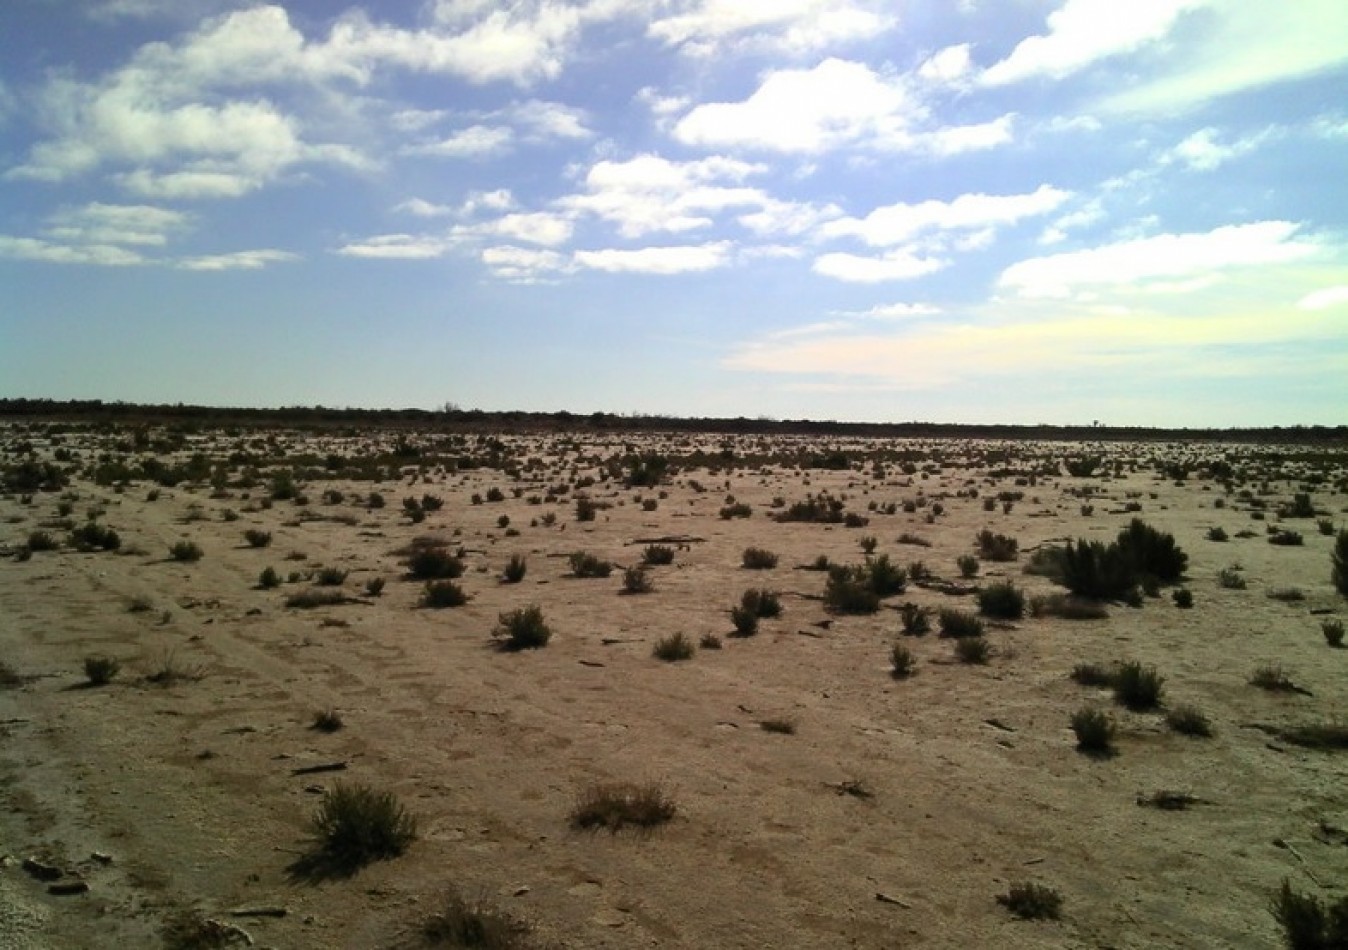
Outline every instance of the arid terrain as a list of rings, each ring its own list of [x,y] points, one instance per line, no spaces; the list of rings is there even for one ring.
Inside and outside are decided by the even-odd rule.
[[[0,946],[19,948],[213,946],[397,948],[427,945],[421,930],[454,894],[532,926],[527,946],[616,948],[1277,947],[1283,937],[1269,906],[1282,883],[1333,902],[1348,886],[1348,752],[1298,745],[1289,728],[1348,722],[1348,651],[1330,647],[1321,626],[1348,614],[1329,577],[1335,531],[1348,523],[1348,448],[1283,444],[990,442],[623,433],[471,435],[426,431],[270,430],[19,423],[0,428],[0,553]],[[1065,593],[1034,555],[1078,539],[1111,542],[1134,518],[1172,537],[1188,558],[1182,578],[1089,620],[1055,616],[1050,596]],[[405,853],[339,874],[311,874],[314,811],[338,782],[392,793],[417,823]],[[571,821],[578,798],[598,783],[655,783],[674,805],[673,819],[651,829],[581,830]],[[962,662],[936,611],[979,611],[978,588],[1010,580],[1030,603],[1021,619],[986,619],[987,662]],[[859,568],[884,557],[910,575],[874,612],[849,613],[826,601],[820,560]],[[1164,677],[1159,708],[1131,710],[1072,672],[1134,661]],[[427,548],[458,558],[466,604],[432,609],[411,560]],[[542,649],[505,650],[493,632],[502,613],[537,605],[553,635]],[[1062,897],[1060,919],[1021,920],[997,899],[1021,883],[1043,884]],[[1105,711],[1117,727],[1113,756],[1080,752],[1071,719],[1085,706]],[[783,610],[740,637],[731,613],[748,589],[776,591]],[[698,648],[690,659],[666,663],[652,654],[657,641],[681,632]],[[626,592],[651,545],[672,548],[673,562],[648,567],[649,592]],[[1212,726],[1208,738],[1177,732],[1167,714],[1193,706]],[[983,530],[1017,542],[1013,561],[979,557]],[[609,577],[573,577],[577,551],[616,565]],[[91,685],[84,662],[102,655],[121,664],[109,683]],[[751,546],[777,555],[774,568],[744,567]],[[911,652],[912,675],[893,675],[894,645]],[[931,610],[929,634],[904,635],[907,620]],[[501,579],[513,555],[525,559],[522,580]],[[334,713],[340,729],[315,729],[318,713]],[[794,511],[851,520],[780,520]]]

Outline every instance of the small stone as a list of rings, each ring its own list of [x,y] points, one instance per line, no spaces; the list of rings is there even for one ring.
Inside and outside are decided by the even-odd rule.
[[[62,877],[64,872],[59,868],[45,863],[33,857],[24,859],[22,867],[30,876],[43,881],[55,881]]]
[[[77,895],[87,893],[90,889],[88,884],[83,881],[69,881],[51,884],[47,887],[47,892],[52,895],[59,896]]]
[[[90,856],[92,860],[100,864],[109,865],[113,863],[113,858],[111,855],[101,852],[95,851]]]

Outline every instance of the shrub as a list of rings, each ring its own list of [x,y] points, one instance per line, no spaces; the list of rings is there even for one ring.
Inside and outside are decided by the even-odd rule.
[[[864,568],[867,584],[877,597],[882,598],[903,593],[906,587],[906,580],[912,569],[907,572],[901,567],[891,563],[888,555],[881,555],[868,561]]]
[[[978,665],[986,664],[990,658],[991,650],[987,638],[983,636],[959,637],[954,644],[955,656],[964,664]]]
[[[794,735],[797,730],[797,724],[793,719],[785,718],[771,718],[759,722],[759,726],[763,731],[775,734],[790,735]]]
[[[526,558],[522,555],[516,554],[510,557],[503,571],[502,578],[503,582],[512,584],[521,582],[525,576],[527,568]]]
[[[980,567],[980,563],[978,559],[972,555],[962,555],[958,557],[956,562],[962,578],[969,579],[975,577],[978,573]]]
[[[322,858],[349,874],[372,861],[391,859],[405,852],[417,835],[416,821],[390,792],[377,792],[365,785],[338,782],[333,789],[326,792],[312,820],[312,826]]]
[[[528,950],[531,929],[528,924],[480,902],[471,902],[458,893],[453,891],[446,902],[444,910],[429,917],[421,926],[421,935],[425,944],[433,947],[472,948],[479,950]]]
[[[880,596],[872,589],[870,573],[866,567],[839,565],[829,568],[824,594],[825,607],[832,612],[842,614],[871,614],[880,609]]]
[[[1331,519],[1327,518],[1317,520],[1317,528],[1320,534],[1324,536],[1333,536],[1335,533],[1334,525]]]
[[[1031,598],[1029,607],[1031,615],[1036,618],[1049,617],[1078,621],[1106,619],[1109,614],[1105,606],[1098,601],[1064,594],[1050,594],[1048,595],[1037,595]]]
[[[1002,562],[1015,561],[1018,556],[1018,543],[1016,539],[996,533],[984,528],[976,537],[975,542],[979,557],[987,561]]]
[[[662,786],[656,783],[641,784],[617,783],[594,785],[582,792],[569,814],[570,825],[579,830],[593,830],[605,828],[614,833],[628,826],[649,829],[670,821],[676,813],[677,808]]]
[[[865,555],[869,556],[874,553],[878,543],[877,539],[873,536],[863,536],[859,541],[859,545]]]
[[[1334,550],[1331,555],[1331,580],[1338,593],[1344,597],[1348,597],[1348,528],[1339,531],[1336,537]]]
[[[573,576],[580,578],[605,578],[611,575],[613,567],[611,563],[584,552],[575,552],[568,557]]]
[[[1169,711],[1165,718],[1166,725],[1175,732],[1192,737],[1209,737],[1214,733],[1211,724],[1207,716],[1199,709],[1190,705],[1180,705]]]
[[[1267,591],[1266,596],[1271,599],[1286,603],[1299,602],[1305,599],[1305,595],[1303,591],[1298,588],[1292,587],[1286,587],[1282,588],[1274,588]]]
[[[575,514],[577,522],[589,522],[594,521],[598,510],[598,505],[590,499],[585,497],[578,497],[575,502]]]
[[[196,543],[188,541],[178,541],[169,548],[171,559],[181,562],[194,562],[200,560],[204,552]]]
[[[325,606],[333,606],[340,605],[346,602],[346,596],[339,590],[305,590],[289,595],[284,603],[286,607],[296,609],[312,609]]]
[[[310,728],[316,731],[327,733],[334,733],[343,728],[344,723],[341,716],[336,710],[330,709],[315,712]]]
[[[461,560],[450,553],[445,547],[428,545],[417,547],[406,562],[412,579],[423,580],[454,579],[461,577],[464,571],[464,566]]]
[[[752,514],[752,510],[751,506],[745,503],[728,504],[721,508],[719,512],[720,519],[729,520],[735,518],[749,518]]]
[[[120,662],[115,658],[104,655],[91,655],[85,657],[83,661],[84,672],[89,683],[94,687],[106,685],[112,681],[120,670]]]
[[[71,532],[71,542],[79,551],[88,551],[99,550],[110,551],[117,550],[122,543],[117,531],[93,521],[89,521],[77,527]]]
[[[1078,663],[1073,669],[1070,675],[1074,682],[1084,686],[1103,687],[1112,686],[1114,681],[1114,670],[1099,664],[1091,663]]]
[[[652,566],[668,565],[674,561],[675,551],[671,546],[653,544],[644,548],[642,559],[645,564]]]
[[[714,634],[707,633],[700,638],[699,645],[702,649],[708,649],[717,650],[722,649],[722,643],[719,637]]]
[[[895,643],[890,650],[891,674],[896,679],[906,678],[916,673],[916,657],[905,645]]]
[[[1232,589],[1243,590],[1247,588],[1247,582],[1236,566],[1224,568],[1219,572],[1218,577],[1220,586],[1225,589]]]
[[[744,568],[758,570],[775,568],[778,563],[777,555],[765,549],[754,547],[750,547],[745,549],[742,555],[742,564]]]
[[[1145,667],[1137,661],[1130,661],[1119,665],[1114,673],[1112,684],[1116,700],[1129,709],[1135,711],[1145,711],[1159,707],[1164,677],[1159,674],[1154,667]]]
[[[903,635],[911,636],[923,636],[930,632],[931,626],[929,609],[907,601],[899,607]]]
[[[652,651],[653,657],[668,662],[673,662],[691,659],[695,651],[695,647],[691,640],[680,631],[656,641]]]
[[[759,616],[756,609],[747,608],[742,605],[737,605],[731,608],[731,620],[737,637],[749,637],[755,635],[758,630]]]
[[[200,666],[188,666],[179,662],[175,652],[169,651],[161,656],[156,666],[145,678],[147,682],[166,687],[185,682],[195,682],[201,680],[204,676],[204,672]]]
[[[625,569],[623,577],[623,593],[631,595],[648,593],[653,590],[653,584],[644,566],[633,566]]]
[[[1335,648],[1339,648],[1343,645],[1344,635],[1344,626],[1341,620],[1333,619],[1328,619],[1321,622],[1321,627],[1322,633],[1328,645]]]
[[[367,580],[364,589],[368,597],[379,597],[382,593],[386,583],[384,578],[380,577],[377,577]]]
[[[760,619],[773,619],[779,617],[783,611],[779,593],[766,589],[749,589],[744,592],[741,599],[741,605],[744,609],[753,611]]]
[[[1214,542],[1226,542],[1229,540],[1227,532],[1219,526],[1215,526],[1208,529],[1206,536],[1207,540]]]
[[[1192,609],[1194,601],[1192,592],[1184,588],[1173,590],[1172,598],[1177,608],[1182,609]]]
[[[256,529],[247,529],[244,533],[245,540],[250,547],[257,548],[266,548],[272,541],[272,533]]]
[[[985,616],[1005,620],[1017,620],[1023,618],[1025,611],[1025,595],[1008,580],[980,589],[978,593],[979,612]]]
[[[1135,518],[1120,533],[1116,543],[1136,574],[1154,577],[1163,584],[1175,583],[1181,578],[1188,565],[1188,557],[1177,545],[1172,535],[1158,531],[1145,524],[1141,519]]]
[[[1071,727],[1077,739],[1077,748],[1084,752],[1099,755],[1112,753],[1115,728],[1112,718],[1106,713],[1093,707],[1083,707],[1073,714],[1071,721]]]
[[[1327,909],[1316,896],[1300,894],[1292,890],[1289,882],[1284,878],[1280,891],[1271,901],[1270,911],[1283,931],[1284,941],[1289,950],[1337,950],[1348,945],[1348,897],[1342,897]]]
[[[528,649],[535,649],[545,647],[552,635],[552,631],[545,622],[541,608],[535,604],[526,607],[499,614],[497,627],[493,631],[493,637],[501,641],[501,648],[512,652]]]
[[[954,608],[941,608],[938,613],[938,623],[941,637],[954,638],[967,638],[983,636],[985,631],[982,621],[974,614]]]
[[[1269,534],[1267,540],[1270,544],[1282,546],[1302,546],[1304,542],[1303,536],[1298,532],[1287,529],[1279,529]]]
[[[427,581],[420,600],[421,607],[433,609],[440,609],[456,607],[464,605],[468,599],[466,593],[456,584],[449,579],[439,581]]]
[[[30,552],[38,552],[56,550],[59,546],[57,540],[47,531],[38,530],[30,533],[26,541],[26,549]]]
[[[997,901],[1004,906],[1014,915],[1022,919],[1059,919],[1061,912],[1062,898],[1058,891],[1048,886],[1032,883],[1017,883],[1010,886],[1008,893],[997,897]]]
[[[918,546],[928,548],[932,546],[932,542],[920,536],[906,532],[901,534],[897,539],[897,543],[907,545]]]
[[[1248,680],[1249,684],[1271,692],[1297,692],[1298,688],[1288,675],[1279,665],[1266,665],[1258,668],[1252,673]]]
[[[324,567],[319,569],[315,577],[315,582],[320,586],[340,586],[345,582],[348,572],[339,568],[333,567]]]
[[[275,569],[269,566],[261,571],[258,581],[258,586],[263,589],[272,589],[281,585],[281,578]]]

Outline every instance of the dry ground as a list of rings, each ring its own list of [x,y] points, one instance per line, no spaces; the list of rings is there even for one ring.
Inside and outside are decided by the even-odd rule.
[[[1275,510],[1302,489],[1340,527],[1346,507],[1344,453],[1322,461],[1294,447],[841,441],[665,436],[519,436],[455,442],[458,456],[491,454],[504,468],[457,469],[406,455],[393,461],[396,436],[204,432],[160,458],[228,460],[225,484],[100,486],[81,475],[64,491],[0,497],[0,542],[13,555],[44,525],[63,546],[0,562],[0,658],[23,679],[0,693],[0,943],[21,948],[158,947],[166,921],[187,910],[243,928],[260,947],[415,947],[419,926],[455,888],[532,923],[539,944],[576,947],[1275,947],[1280,939],[1268,902],[1282,880],[1331,900],[1348,880],[1348,826],[1347,757],[1291,747],[1258,727],[1344,719],[1346,652],[1326,646],[1318,612],[1348,613],[1329,581],[1331,539],[1309,519],[1283,522],[1305,536],[1301,547],[1266,543]],[[974,599],[911,586],[874,616],[830,616],[820,598],[826,575],[797,568],[818,557],[861,564],[863,535],[901,565],[918,560],[948,580],[983,527],[1019,539],[1020,561],[982,564],[980,582],[1007,577],[1032,595],[1057,589],[1022,570],[1028,549],[1069,538],[1111,539],[1133,516],[1173,535],[1188,555],[1193,610],[1177,610],[1167,591],[1138,608],[1112,604],[1108,620],[1025,619],[990,631],[995,655],[986,667],[956,663],[949,639],[899,637],[898,603],[977,608]],[[406,853],[342,880],[299,881],[286,870],[307,847],[310,815],[337,779],[393,792],[418,819],[420,836]],[[1078,662],[1153,664],[1165,677],[1165,703],[1198,705],[1216,726],[1207,741],[1171,733],[1160,713],[1130,713],[1068,676]],[[578,794],[595,781],[663,782],[679,809],[673,822],[648,834],[572,831],[566,818]],[[426,610],[397,550],[427,534],[464,548],[466,606]],[[688,536],[671,566],[652,568],[653,593],[624,597],[620,567],[609,579],[573,579],[565,556],[580,549],[626,566],[639,562],[645,538]],[[133,460],[154,454],[116,434],[78,427],[55,438],[43,427],[0,432],[10,448],[27,439],[41,460],[64,447],[83,470],[104,453]],[[685,458],[697,447],[719,468],[683,468],[655,488],[626,488],[619,477],[571,488],[630,450]],[[350,603],[310,610],[285,607],[304,580],[262,591],[256,579],[270,565],[283,576],[339,566]],[[555,635],[543,650],[498,652],[490,635],[500,612],[538,603]],[[1120,726],[1119,755],[1095,760],[1075,751],[1070,714],[1090,702],[1110,711]],[[790,504],[822,490],[842,499],[867,527],[774,522],[774,498]],[[1023,880],[1054,886],[1065,900],[1059,922],[1019,922],[995,898]],[[780,590],[786,611],[750,638],[732,638],[729,609],[749,586]],[[119,553],[77,553],[58,519],[63,497],[76,524],[95,508],[123,540]],[[724,641],[679,664],[652,658],[653,642],[674,632]],[[54,896],[20,864],[33,856],[90,885],[86,895]],[[261,504],[274,471],[295,467],[307,503]],[[1306,693],[1271,694],[1246,683],[1256,666],[1279,663]],[[104,688],[85,688],[82,658],[96,652],[121,659],[122,673]],[[1176,813],[1137,806],[1137,795],[1183,789],[1207,802]],[[1104,455],[1106,476],[1047,475],[1063,458]],[[355,478],[343,461],[365,457],[403,466],[380,483]],[[795,455],[840,450],[853,462],[846,471],[795,467]],[[888,651],[900,639],[919,657],[916,676],[892,679]],[[1198,470],[1214,458],[1235,466],[1244,500]],[[752,544],[780,555],[775,570],[743,570],[740,553]],[[413,525],[401,499],[439,495],[445,506]],[[168,662],[202,677],[164,686],[145,681]],[[315,711],[337,709],[346,727],[329,735],[310,729]],[[205,551],[195,564],[168,559],[169,545],[187,538]],[[575,520],[577,494],[608,504],[591,523]],[[497,579],[512,553],[528,557],[522,584]],[[1222,589],[1217,572],[1238,562],[1248,589]],[[728,496],[753,508],[749,519],[719,518]],[[983,501],[1003,490],[1024,492],[1008,513]],[[1195,470],[1181,483],[1156,466],[1187,459]],[[246,546],[247,528],[272,532],[269,548]],[[337,761],[345,773],[296,774],[296,769]],[[761,730],[774,717],[794,721],[794,735]],[[1288,586],[1306,595],[1290,604],[1266,596]],[[232,911],[276,908],[285,916],[231,916]],[[387,579],[382,597],[364,596],[370,578]],[[1205,540],[1214,525],[1233,535],[1227,544]],[[473,504],[496,487],[506,500]]]

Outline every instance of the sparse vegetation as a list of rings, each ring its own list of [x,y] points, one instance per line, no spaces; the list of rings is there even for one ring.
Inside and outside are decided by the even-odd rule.
[[[502,573],[502,582],[513,584],[521,582],[526,575],[527,567],[527,561],[523,555],[515,554],[510,557]]]
[[[986,561],[999,562],[1015,561],[1018,557],[1018,541],[1013,538],[995,533],[988,529],[984,529],[976,535],[975,544],[979,558]]]
[[[1037,618],[1050,617],[1078,621],[1106,619],[1109,615],[1106,607],[1102,602],[1064,594],[1035,595],[1031,598],[1029,607],[1031,616]]]
[[[671,546],[656,544],[651,544],[644,549],[642,557],[643,563],[649,566],[659,566],[672,564],[675,558],[675,550]]]
[[[320,586],[341,586],[345,581],[348,575],[347,571],[334,567],[322,567],[315,574],[314,582]]]
[[[114,679],[120,670],[121,664],[116,658],[106,655],[98,654],[85,657],[83,661],[83,669],[88,682],[92,686],[97,687],[106,685]]]
[[[777,555],[765,549],[756,547],[750,547],[745,549],[742,555],[742,566],[747,569],[760,570],[773,569],[777,567],[778,561]]]
[[[381,596],[386,584],[385,579],[381,577],[375,577],[367,580],[364,586],[364,590],[367,596],[374,598]]]
[[[493,632],[493,637],[499,641],[502,649],[511,652],[545,647],[551,638],[552,631],[545,621],[541,607],[536,605],[529,606],[503,613],[498,616],[498,623]]]
[[[961,578],[968,579],[974,578],[978,574],[980,567],[980,563],[977,557],[970,555],[962,555],[957,558],[957,566],[960,572]]]
[[[1024,616],[1026,604],[1024,594],[1009,581],[1003,581],[981,588],[978,593],[979,612],[984,616],[1004,620],[1018,620]]]
[[[763,731],[775,734],[790,735],[794,735],[797,730],[797,723],[792,719],[780,717],[763,720],[759,722],[759,726]]]
[[[177,542],[170,547],[169,552],[172,559],[179,562],[194,562],[200,560],[204,553],[201,547],[195,543],[186,540]]]
[[[1112,753],[1115,728],[1112,718],[1105,712],[1094,707],[1083,707],[1073,714],[1071,721],[1071,727],[1077,739],[1077,748],[1085,753],[1097,755],[1106,755]]]
[[[1173,731],[1187,736],[1205,738],[1212,736],[1213,730],[1210,720],[1202,711],[1191,705],[1180,705],[1168,711],[1165,717],[1166,725]]]
[[[417,822],[391,792],[379,792],[363,784],[339,783],[325,793],[311,822],[316,841],[310,863],[323,865],[333,873],[350,874],[369,863],[394,858],[404,853],[417,836]]]
[[[570,825],[579,830],[594,830],[605,828],[614,833],[630,826],[642,829],[651,829],[670,821],[677,812],[676,806],[661,784],[651,782],[644,784],[622,783],[597,784],[589,787],[580,794],[569,815]]]
[[[943,608],[938,611],[938,624],[941,637],[952,638],[965,638],[982,637],[985,632],[984,626],[979,617],[969,612],[953,608]]]
[[[333,708],[316,712],[310,726],[313,730],[325,733],[334,733],[341,730],[344,725],[343,719],[338,711]]]
[[[427,581],[420,599],[420,605],[425,608],[434,609],[442,609],[462,606],[467,603],[468,599],[467,595],[461,587],[452,580]]]
[[[991,655],[991,649],[988,641],[985,636],[965,636],[957,638],[954,645],[955,656],[961,663],[973,665],[982,665],[987,663]]]
[[[307,589],[293,593],[286,598],[285,606],[294,609],[314,609],[320,607],[340,605],[346,603],[346,597],[343,592],[336,590]]]
[[[1336,619],[1327,619],[1321,622],[1321,629],[1325,640],[1330,647],[1341,648],[1343,644],[1345,631],[1343,622]]]
[[[1062,898],[1058,891],[1048,886],[1035,883],[1016,883],[1011,885],[1007,893],[997,897],[998,902],[1004,906],[1018,918],[1029,920],[1048,919],[1057,919],[1061,916]]]
[[[683,632],[677,632],[656,641],[651,654],[656,658],[668,662],[675,662],[691,659],[695,652],[694,644]]]
[[[262,589],[272,589],[281,585],[281,579],[277,571],[272,567],[268,566],[260,572],[258,582],[258,587]]]
[[[428,917],[421,927],[421,936],[425,944],[430,947],[469,948],[473,950],[529,950],[531,927],[526,923],[481,901],[470,901],[455,890],[444,902],[444,909]]]
[[[906,646],[897,643],[892,646],[890,651],[891,675],[897,679],[907,678],[916,672],[916,659],[913,653]]]
[[[734,630],[734,635],[740,637],[752,637],[758,632],[759,617],[756,607],[750,608],[740,604],[731,608],[731,619]]]
[[[625,569],[623,576],[623,593],[632,595],[649,593],[655,588],[646,569],[642,566],[633,566]]]
[[[1296,692],[1300,690],[1281,666],[1274,664],[1257,667],[1248,678],[1249,684],[1270,692]]]
[[[271,532],[254,529],[247,529],[244,533],[244,537],[248,545],[253,548],[264,548],[270,545],[272,541],[272,536]]]
[[[78,550],[84,552],[101,550],[106,551],[116,551],[121,545],[121,539],[116,531],[95,521],[89,521],[73,529],[71,533],[71,543]]]
[[[1145,666],[1136,661],[1129,661],[1118,666],[1114,671],[1111,683],[1116,701],[1133,711],[1147,711],[1157,708],[1160,704],[1164,679],[1154,667]]]
[[[1338,950],[1348,946],[1348,897],[1342,897],[1329,906],[1323,905],[1318,897],[1293,891],[1289,882],[1284,878],[1280,889],[1270,903],[1270,911],[1282,930],[1284,942],[1288,950]]]
[[[1109,687],[1113,685],[1115,673],[1113,668],[1107,667],[1097,663],[1077,663],[1070,674],[1071,679],[1080,685],[1095,687]]]
[[[741,597],[741,606],[746,610],[752,611],[756,616],[762,619],[773,619],[779,617],[783,610],[780,599],[780,595],[773,591],[766,589],[747,589]]]
[[[923,636],[931,631],[931,613],[930,609],[911,602],[906,602],[899,607],[903,635],[909,636]]]
[[[445,546],[426,544],[416,546],[407,562],[410,576],[417,580],[457,579],[462,576],[464,569],[463,561],[451,554]]]
[[[1219,586],[1224,589],[1243,590],[1247,588],[1247,583],[1239,568],[1235,566],[1230,566],[1219,571],[1218,576]]]

